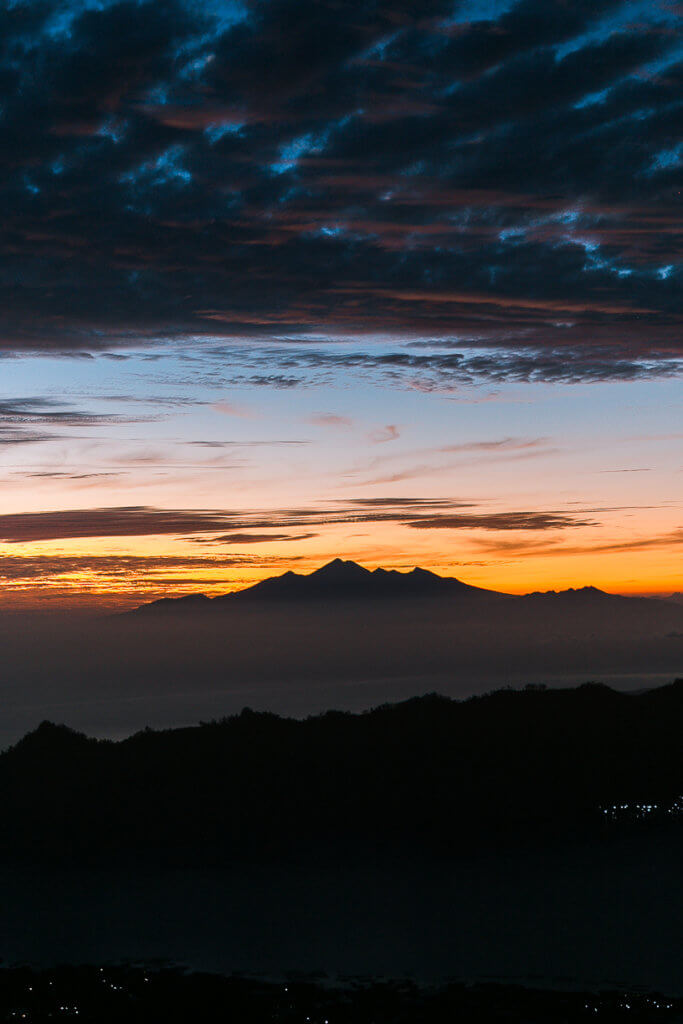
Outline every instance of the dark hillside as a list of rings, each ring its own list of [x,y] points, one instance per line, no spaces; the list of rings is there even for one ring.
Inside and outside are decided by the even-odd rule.
[[[149,854],[182,862],[250,856],[276,857],[315,844],[355,843],[450,850],[484,839],[566,834],[602,826],[606,818],[601,808],[623,803],[650,805],[649,818],[665,815],[683,789],[683,681],[635,696],[588,684],[575,690],[502,691],[460,702],[433,695],[357,715],[333,712],[301,721],[245,710],[238,716],[197,727],[160,732],[145,731],[119,743],[93,740],[46,722],[0,757],[4,854],[70,858]]]

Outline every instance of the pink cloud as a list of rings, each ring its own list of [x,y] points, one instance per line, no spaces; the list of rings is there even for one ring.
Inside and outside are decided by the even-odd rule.
[[[395,440],[400,437],[400,432],[398,427],[394,424],[387,424],[387,425],[369,434],[369,439],[375,443],[383,443]]]

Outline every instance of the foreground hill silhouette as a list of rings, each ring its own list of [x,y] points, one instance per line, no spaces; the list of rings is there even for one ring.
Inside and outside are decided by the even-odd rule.
[[[611,1021],[627,1019],[681,1021],[683,1013],[683,1001],[651,992],[602,991],[594,993],[533,990],[511,985],[452,983],[428,987],[403,979],[399,981],[358,979],[342,985],[299,976],[278,983],[260,979],[189,972],[178,969],[106,964],[99,968],[92,966],[61,966],[38,972],[25,967],[0,970],[0,1012],[3,1020],[28,1020],[36,1024],[47,1024],[57,1017],[76,1017],[87,1024],[107,1024],[124,1020],[130,1024],[182,1024],[196,1020],[213,1021],[236,1020],[250,1024],[272,1021],[294,1024],[304,1021],[338,1021],[344,1024],[402,1024],[419,1021],[423,1024],[442,1024],[446,1021],[490,1022],[564,1024],[594,1019]]]
[[[2,856],[80,862],[84,860],[150,856],[156,862],[200,864],[254,858],[270,859],[319,847],[338,854],[346,845],[409,851],[458,851],[473,844],[601,831],[613,821],[604,808],[640,803],[666,819],[683,789],[683,679],[674,684],[638,694],[623,694],[593,683],[571,690],[500,691],[461,702],[433,695],[359,714],[332,712],[300,721],[245,709],[240,715],[196,727],[159,732],[147,730],[121,742],[96,740],[47,721],[0,756],[0,790],[3,795]]]

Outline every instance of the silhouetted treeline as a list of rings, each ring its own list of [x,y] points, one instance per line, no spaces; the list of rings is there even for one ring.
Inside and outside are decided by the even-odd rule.
[[[0,1019],[44,1024],[55,1019],[76,1019],[83,1024],[135,1024],[238,1021],[242,1024],[332,1024],[443,1024],[456,1020],[485,1024],[495,1021],[523,1024],[567,1024],[589,1020],[607,1022],[626,1020],[680,1022],[683,1018],[683,1001],[653,993],[608,991],[596,993],[545,991],[498,984],[475,985],[451,984],[435,988],[420,987],[408,981],[375,982],[350,979],[346,984],[326,984],[306,978],[296,978],[280,983],[199,973],[108,965],[104,967],[63,967],[39,972],[24,968],[0,971]]]
[[[148,855],[181,863],[259,856],[273,858],[320,844],[322,849],[360,843],[362,847],[457,850],[472,842],[608,827],[601,808],[625,801],[670,802],[683,792],[683,679],[671,685],[636,695],[589,683],[575,690],[502,691],[460,702],[432,695],[358,714],[333,712],[301,721],[245,710],[238,716],[196,727],[160,732],[145,731],[118,743],[89,739],[64,727],[45,723],[0,757],[0,788],[3,811],[2,855],[72,859]]]

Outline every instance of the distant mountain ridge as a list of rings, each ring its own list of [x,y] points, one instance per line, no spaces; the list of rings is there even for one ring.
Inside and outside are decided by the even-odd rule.
[[[380,568],[370,570],[353,561],[336,558],[309,574],[300,574],[290,570],[281,575],[267,578],[249,587],[212,598],[204,594],[189,595],[177,598],[163,598],[136,608],[132,614],[178,611],[217,610],[233,604],[267,603],[355,601],[383,601],[417,599],[459,599],[461,604],[476,605],[508,603],[538,606],[556,605],[569,607],[607,605],[611,602],[623,606],[624,602],[634,607],[639,601],[651,606],[656,603],[653,599],[629,598],[611,594],[591,586],[561,591],[536,592],[520,596],[482,588],[465,583],[455,577],[444,577],[419,567],[405,572]]]

